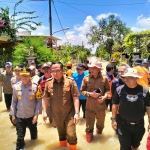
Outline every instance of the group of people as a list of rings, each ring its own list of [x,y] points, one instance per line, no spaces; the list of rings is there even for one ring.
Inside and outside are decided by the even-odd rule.
[[[20,150],[24,149],[25,145],[24,139],[26,131],[26,127],[28,127],[30,131],[31,139],[37,139],[37,125],[38,115],[42,113],[43,119],[46,123],[48,117],[50,122],[57,128],[59,139],[59,143],[60,147],[66,146],[71,150],[76,150],[77,144],[76,125],[78,124],[80,117],[80,107],[82,107],[83,114],[83,118],[85,118],[86,124],[85,133],[86,131],[86,142],[91,143],[93,139],[94,125],[96,120],[96,134],[102,134],[104,127],[107,106],[112,112],[112,127],[118,135],[121,150],[136,150],[139,146],[145,132],[144,123],[144,119],[145,111],[147,111],[148,116],[148,120],[150,120],[150,114],[149,73],[148,66],[144,65],[145,61],[148,65],[148,61],[138,59],[134,61],[134,67],[132,68],[126,64],[123,64],[118,67],[116,65],[116,60],[112,59],[106,67],[106,74],[101,73],[103,68],[101,62],[97,60],[91,62],[87,60],[83,63],[77,64],[75,73],[72,69],[73,64],[69,61],[66,65],[67,71],[64,75],[65,70],[63,64],[60,62],[48,62],[39,66],[39,70],[36,69],[35,62],[31,62],[29,68],[18,65],[12,70],[12,62],[6,62],[5,67],[6,71],[0,75],[0,82],[3,87],[4,96],[7,110],[10,110],[10,118],[12,122],[16,127],[17,133],[17,137],[16,150]],[[150,150],[149,142],[147,142],[147,149]],[[150,128],[148,125],[148,131]]]

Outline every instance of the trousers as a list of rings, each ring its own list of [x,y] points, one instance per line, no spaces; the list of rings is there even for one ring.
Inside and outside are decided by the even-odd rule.
[[[31,140],[32,139],[37,139],[37,123],[33,124],[32,123],[33,117],[29,118],[21,119],[23,118],[17,118],[16,116],[16,123],[17,137],[17,141],[16,148],[17,146],[16,150],[20,148],[21,149],[22,147],[23,149],[25,144],[24,139],[26,131],[26,130],[27,125],[30,131]]]
[[[94,128],[95,118],[97,119],[96,126],[97,129],[102,130],[103,130],[104,126],[105,116],[105,110],[99,111],[97,112],[89,110],[86,110],[86,116],[85,114],[86,120],[86,132],[93,132]]]
[[[10,109],[12,98],[12,94],[4,94],[6,107],[8,109]]]
[[[77,143],[76,129],[76,125],[74,123],[74,119],[70,119],[72,120],[61,121],[55,120],[56,125],[59,137],[59,141],[63,141],[67,139],[68,143],[72,145],[76,145]]]

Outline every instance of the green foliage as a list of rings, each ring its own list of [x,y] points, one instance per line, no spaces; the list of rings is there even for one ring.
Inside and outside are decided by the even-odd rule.
[[[105,51],[105,45],[104,44],[100,45],[99,47],[97,47],[95,55],[96,57],[100,57],[101,61],[102,59],[109,60],[109,56],[108,52]]]
[[[41,24],[31,20],[39,17],[38,16],[32,17],[29,16],[23,17],[18,18],[20,14],[25,14],[29,15],[34,14],[35,11],[31,12],[16,12],[17,7],[24,1],[22,0],[18,0],[20,1],[16,3],[14,7],[14,13],[10,18],[9,15],[9,9],[7,6],[6,9],[5,9],[1,7],[0,6],[1,11],[0,16],[0,37],[3,34],[10,36],[11,40],[11,41],[16,42],[16,38],[17,38],[16,34],[18,31],[18,29],[23,29],[28,31],[31,30],[36,30],[35,24],[36,26],[40,26]],[[14,18],[17,16],[18,19]]]
[[[111,59],[115,59],[118,66],[120,63],[120,59],[121,55],[120,52],[114,52],[112,55]]]
[[[134,52],[139,52],[137,51],[141,52],[141,56],[142,60],[144,58],[148,58],[150,55],[148,51],[147,50],[147,45],[149,45],[150,43],[150,30],[146,30],[146,31],[137,32],[133,33],[133,32],[130,33],[125,37],[123,45],[124,45],[124,48],[125,46],[127,50],[129,55]]]
[[[61,50],[58,50],[57,53],[57,59],[59,60],[64,64],[65,64],[69,61],[73,61],[73,59],[77,59],[76,60],[78,59],[78,61],[82,62],[87,59],[88,56],[90,55],[91,49],[84,48],[83,46],[78,46],[80,45],[75,46],[71,46],[71,44],[65,44],[61,46]],[[71,57],[74,56],[74,58]]]
[[[33,53],[36,58],[37,64],[41,64],[46,62],[51,61],[51,62],[56,60],[56,56],[53,53],[51,49],[47,48],[46,47],[45,38],[43,37],[24,37],[23,42],[23,43],[18,44],[16,47],[14,52],[13,53],[13,65],[19,64],[21,63],[27,65],[27,62],[26,57],[29,56],[29,52],[32,45],[33,48]]]
[[[121,21],[120,18],[119,18],[114,15],[110,15],[108,18],[100,20],[98,26],[92,26],[90,29],[89,34],[88,32],[86,36],[89,38],[89,44],[95,45],[96,44],[102,45],[103,43],[105,51],[110,54],[111,57],[112,52],[112,48],[114,44],[114,43],[118,42],[121,46],[124,38],[130,31],[130,29],[126,27],[126,24]]]

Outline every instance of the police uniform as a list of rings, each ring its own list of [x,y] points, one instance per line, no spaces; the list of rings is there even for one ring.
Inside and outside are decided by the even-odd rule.
[[[15,76],[11,78],[11,85],[13,89],[14,87],[14,86],[16,83],[21,81],[21,78],[18,78]]]
[[[44,97],[49,98],[50,98],[50,109],[52,116],[52,118],[54,118],[58,132],[59,136],[59,141],[65,141],[67,137],[67,139],[69,144],[74,145],[76,145],[77,141],[76,132],[76,127],[74,123],[75,108],[74,107],[73,97],[77,97],[81,94],[79,94],[77,86],[75,82],[72,78],[64,76],[63,75],[61,82],[58,83],[56,79],[52,78],[47,81],[45,85]]]
[[[30,131],[31,137],[31,139],[36,139],[37,137],[37,123],[33,124],[32,125],[32,120],[35,115],[40,114],[41,114],[42,110],[42,102],[41,97],[42,99],[42,94],[39,90],[38,85],[30,81],[27,85],[23,85],[22,81],[16,84],[15,84],[13,92],[11,108],[10,115],[15,116],[16,116],[16,121],[17,139],[17,149],[16,150],[23,148],[25,144],[24,139],[24,138],[26,131],[26,127],[28,126]]]
[[[12,95],[13,89],[11,85],[11,79],[14,75],[13,72],[7,73],[6,71],[1,74],[0,75],[0,82],[2,83],[3,87],[3,91],[5,99],[6,108],[9,109],[11,105]]]
[[[104,102],[101,104],[99,104],[97,98],[94,98],[89,96],[89,92],[92,92],[100,88],[102,92],[101,91],[101,96],[106,95],[107,95],[110,89],[108,81],[106,76],[102,76],[100,72],[97,78],[95,78],[91,75],[85,76],[83,79],[82,84],[80,90],[81,94],[82,94],[87,97],[86,110],[85,114],[86,120],[86,132],[91,133],[93,133],[95,118],[95,116],[97,120],[96,127],[101,131],[102,131],[104,127],[105,113],[106,107],[106,103]]]
[[[116,118],[117,126],[117,130],[120,143],[121,147],[121,150],[131,150],[131,146],[135,147],[135,148],[139,147],[140,143],[145,132],[144,123],[145,106],[150,106],[150,99],[149,101],[150,94],[148,90],[140,85],[138,85],[134,88],[129,88],[129,87],[125,85],[122,85],[118,87],[117,88],[114,95],[112,100],[112,104],[118,105],[119,103],[119,114],[117,114]]]

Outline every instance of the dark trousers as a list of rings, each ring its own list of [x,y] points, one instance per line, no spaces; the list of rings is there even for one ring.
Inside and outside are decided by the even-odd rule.
[[[25,144],[24,139],[26,131],[26,130],[27,125],[30,131],[31,139],[37,139],[37,123],[33,124],[32,123],[33,117],[24,119],[20,118],[17,118],[16,116],[16,125],[17,135],[17,139],[16,150],[20,150],[22,147],[23,149]]]
[[[79,99],[80,103],[80,108],[82,105],[83,117],[84,119],[85,117],[85,112],[86,104],[86,100],[83,100]]]
[[[144,123],[144,119],[143,119],[139,122],[137,124],[133,125],[123,120],[118,116],[117,117],[117,126],[118,136],[120,144],[120,150],[132,150],[131,147],[131,146],[135,148],[138,148],[145,132]]]
[[[109,105],[110,108],[110,111],[112,111],[112,99],[107,99],[105,101],[106,103],[107,109]]]
[[[6,107],[8,109],[10,109],[12,98],[12,94],[4,94]]]
[[[76,145],[77,143],[76,129],[76,125],[74,123],[74,119],[70,119],[72,120],[61,121],[55,120],[56,125],[59,137],[59,141],[63,141],[67,139],[68,143],[72,145]]]

